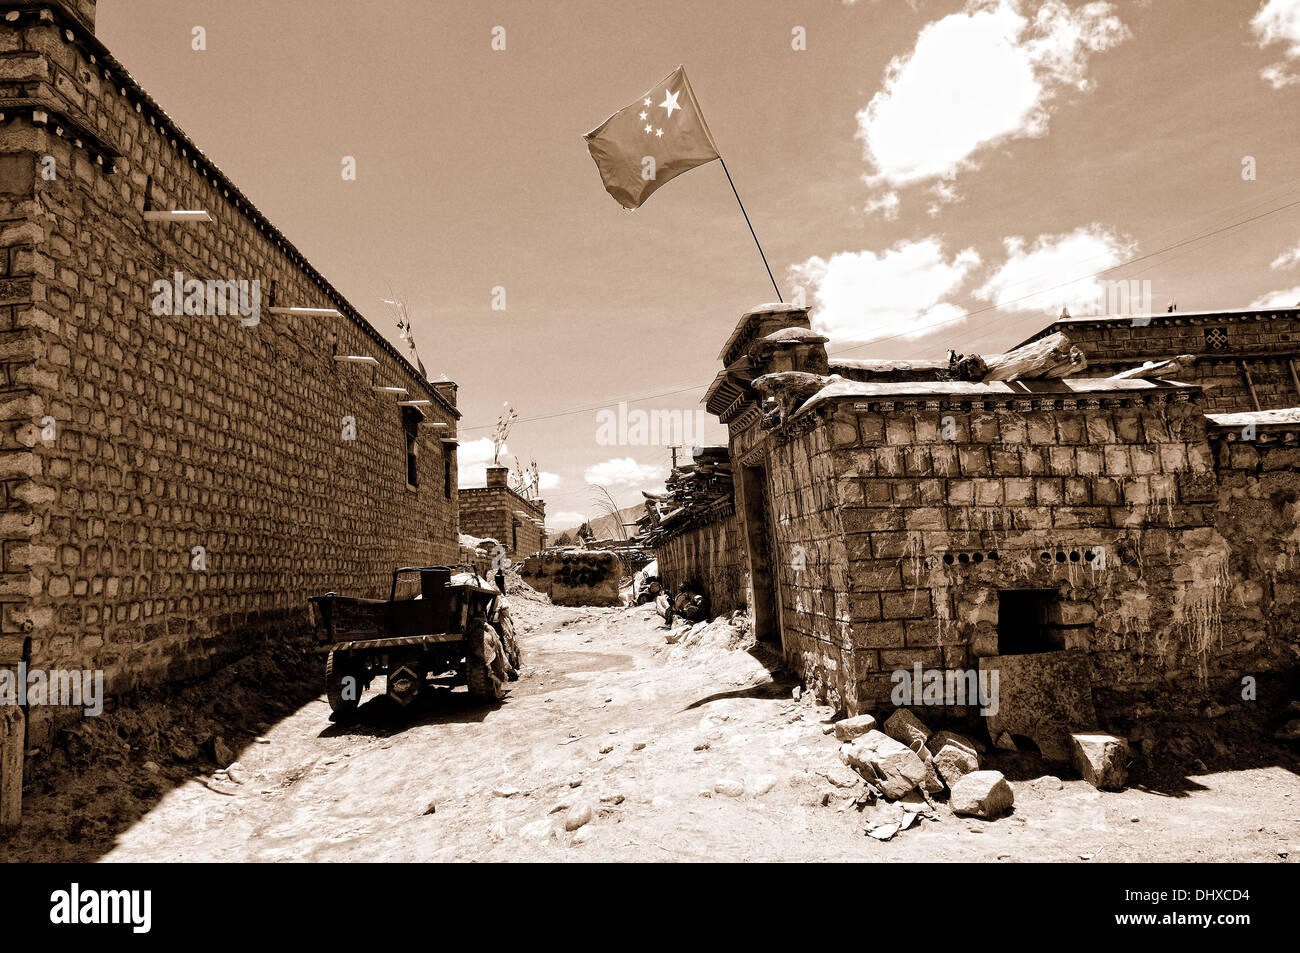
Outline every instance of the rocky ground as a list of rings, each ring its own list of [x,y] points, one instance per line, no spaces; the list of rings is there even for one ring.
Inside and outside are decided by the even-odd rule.
[[[956,817],[942,801],[885,842],[866,835],[881,807],[855,803],[863,788],[840,759],[830,709],[793,697],[794,686],[740,628],[722,620],[668,643],[669,631],[651,608],[561,609],[526,591],[511,598],[525,656],[524,675],[500,706],[475,706],[461,690],[433,690],[415,713],[398,713],[372,689],[354,725],[332,724],[312,658],[287,649],[273,662],[247,661],[188,691],[189,716],[174,702],[109,713],[89,736],[70,739],[29,784],[23,829],[0,849],[9,860],[102,859],[117,861],[432,860],[718,860],[1225,861],[1300,862],[1300,778],[1292,752],[1265,741],[1244,769],[1197,768],[1171,783],[1102,793],[1060,768],[1057,777],[1030,755],[989,751],[986,765],[1004,771],[1014,790],[1014,810],[996,821]],[[284,703],[259,709],[254,699],[275,689]]]

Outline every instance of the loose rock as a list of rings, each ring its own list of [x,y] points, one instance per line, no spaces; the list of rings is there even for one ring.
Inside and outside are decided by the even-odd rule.
[[[871,714],[865,714],[844,719],[835,723],[833,727],[837,740],[844,742],[853,740],[873,730],[876,726],[876,720]]]
[[[1100,733],[1071,733],[1072,763],[1082,778],[1098,789],[1107,790],[1122,790],[1126,782],[1129,751],[1127,740],[1116,736]]]
[[[914,751],[926,745],[931,734],[930,730],[914,715],[909,710],[900,708],[896,710],[885,722],[883,728],[885,734],[910,748]]]
[[[951,789],[950,805],[955,814],[992,819],[1010,809],[1014,802],[1013,790],[1000,772],[991,770],[970,772],[955,783]]]
[[[875,784],[887,798],[900,798],[925,780],[927,775],[926,765],[916,753],[903,744],[879,731],[872,730],[865,735],[841,746],[841,758],[868,781]]]

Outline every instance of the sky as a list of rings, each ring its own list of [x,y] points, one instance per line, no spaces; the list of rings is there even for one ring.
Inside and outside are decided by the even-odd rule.
[[[1296,305],[1300,290],[1300,0],[964,0],[659,0],[652,4],[619,0],[99,0],[97,34],[157,102],[361,313],[406,353],[387,305],[390,289],[406,301],[425,368],[459,383],[461,485],[481,485],[494,423],[508,402],[518,414],[503,458],[537,463],[552,529],[599,515],[594,482],[627,506],[663,484],[674,443],[726,443],[725,430],[698,403],[720,366],[716,355],[741,315],[775,294],[720,163],[710,162],[668,181],[635,212],[606,194],[582,136],[682,64],[786,300],[804,299],[833,356],[891,358],[1007,351],[1068,307],[1074,316],[1106,310],[1106,281],[1147,282],[1154,311]],[[684,421],[681,429],[636,426],[638,410]],[[355,180],[340,174],[347,156],[355,158]]]

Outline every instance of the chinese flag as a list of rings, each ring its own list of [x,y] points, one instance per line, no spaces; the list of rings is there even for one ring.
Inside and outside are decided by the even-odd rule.
[[[584,137],[607,190],[625,209],[637,209],[656,190],[675,176],[720,157],[683,67],[679,68],[633,103],[619,110]]]

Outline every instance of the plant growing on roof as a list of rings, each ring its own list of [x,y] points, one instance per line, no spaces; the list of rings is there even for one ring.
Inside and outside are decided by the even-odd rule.
[[[394,293],[390,284],[390,298],[381,300],[389,307],[390,311],[395,317],[400,339],[405,341],[411,354],[411,363],[417,367],[421,377],[427,380],[427,374],[418,353],[413,335],[408,305],[405,299]]]
[[[511,406],[509,400],[503,404],[505,410],[499,418],[494,431],[492,439],[494,449],[493,466],[499,465],[500,454],[505,445],[510,430],[517,417],[517,413]]]

